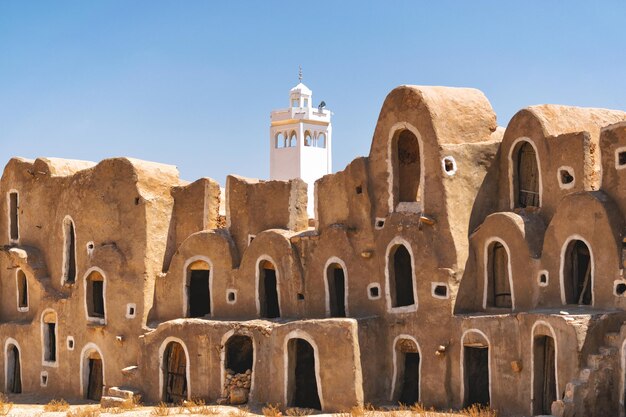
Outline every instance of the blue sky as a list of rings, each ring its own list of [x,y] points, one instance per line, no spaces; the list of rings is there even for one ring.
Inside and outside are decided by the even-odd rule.
[[[304,81],[314,92],[314,103],[324,100],[333,113],[334,171],[340,170],[355,157],[367,154],[380,107],[388,91],[401,84],[464,86],[480,88],[489,98],[503,127],[517,110],[532,104],[553,103],[626,109],[626,1],[535,1],[517,2],[495,1],[377,1],[272,2],[268,1],[18,1],[0,0],[0,158],[2,165],[13,155],[28,157],[51,156],[98,161],[111,156],[129,156],[177,165],[187,181],[208,175],[223,183],[227,173],[264,178],[269,175],[269,111],[288,105],[288,90],[297,83],[298,65],[303,65]]]

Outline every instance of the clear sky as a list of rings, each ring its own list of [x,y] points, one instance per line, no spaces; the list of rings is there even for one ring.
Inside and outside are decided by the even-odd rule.
[[[626,1],[291,1],[287,2],[255,1],[54,1],[0,0],[0,158],[2,165],[12,156],[50,156],[97,161],[111,156],[128,156],[177,165],[184,179],[191,180],[208,175],[223,183],[228,173],[261,178],[269,177],[269,114],[272,109],[288,106],[288,92],[297,82],[298,65],[303,65],[304,81],[313,91],[314,105],[323,99],[333,113],[334,171],[343,169],[354,157],[367,154],[380,107],[388,91],[401,84],[464,86],[480,88],[489,98],[503,127],[517,110],[532,104],[553,103],[626,109]]]

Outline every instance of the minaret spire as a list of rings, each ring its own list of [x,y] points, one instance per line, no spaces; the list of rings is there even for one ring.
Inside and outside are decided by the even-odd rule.
[[[299,66],[299,72],[298,76],[300,84],[302,81],[303,76],[302,73],[302,68],[303,67]]]

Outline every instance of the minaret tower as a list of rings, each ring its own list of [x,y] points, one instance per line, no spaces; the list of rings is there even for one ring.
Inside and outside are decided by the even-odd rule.
[[[299,76],[299,83],[290,90],[290,107],[271,111],[270,144],[270,180],[287,180],[297,178],[304,180],[308,186],[308,213],[310,218],[314,218],[314,184],[316,180],[331,172],[332,139],[331,112],[326,109],[323,101],[316,107],[312,107],[312,91],[302,83],[302,71],[300,67]]]

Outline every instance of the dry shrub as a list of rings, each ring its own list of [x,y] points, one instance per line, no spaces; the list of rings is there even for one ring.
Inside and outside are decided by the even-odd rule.
[[[44,404],[44,408],[43,408],[45,412],[58,412],[67,411],[69,408],[69,404],[63,399],[58,399],[60,400],[53,399],[45,405]]]
[[[217,415],[221,413],[216,406],[210,406],[206,405],[203,399],[196,398],[188,401],[184,401],[179,408],[178,412],[181,414],[188,412],[189,414],[210,415]]]
[[[162,402],[159,402],[157,406],[155,406],[151,412],[151,415],[158,416],[167,416],[169,415],[171,410],[170,409],[166,403]]]
[[[462,415],[469,417],[497,417],[497,412],[490,408],[475,404],[461,411]]]
[[[315,410],[306,408],[292,407],[294,408],[288,408],[286,411],[286,415],[294,417],[307,416],[311,415],[315,413]]]
[[[82,407],[74,410],[68,410],[66,414],[66,417],[99,417],[101,412],[99,407]]]
[[[13,407],[13,403],[8,401],[8,398],[2,393],[0,393],[0,415],[4,416],[8,415],[11,410]]]
[[[262,412],[265,417],[280,417],[282,416],[282,412],[280,410],[280,405],[278,404],[273,404],[269,403],[264,407],[262,408]]]

